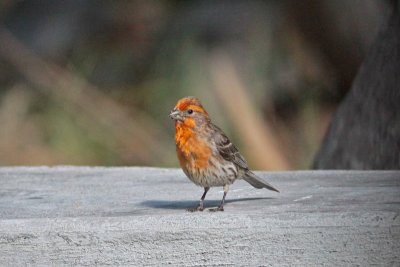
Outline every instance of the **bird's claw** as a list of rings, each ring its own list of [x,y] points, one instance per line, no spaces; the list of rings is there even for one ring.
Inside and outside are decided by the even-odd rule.
[[[215,208],[210,208],[209,211],[211,212],[224,211],[224,210],[223,206],[219,206]]]
[[[192,208],[188,208],[187,211],[190,212],[194,212],[201,211],[201,213],[204,209],[205,208],[201,205],[197,205],[199,206]]]

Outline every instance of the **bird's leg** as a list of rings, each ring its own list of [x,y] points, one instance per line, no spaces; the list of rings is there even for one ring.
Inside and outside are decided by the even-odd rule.
[[[204,192],[197,207],[193,208],[189,208],[188,211],[192,212],[197,211],[203,211],[204,209],[204,200],[207,193],[210,188],[211,187],[205,187],[204,190]]]
[[[225,201],[226,196],[229,189],[229,185],[227,184],[225,185],[224,186],[224,192],[223,197],[220,204],[217,208],[210,209],[208,210],[212,212],[219,211],[224,211],[224,207]]]
[[[204,192],[200,200],[199,204],[197,208],[197,210],[202,211],[204,210],[204,200],[207,193],[210,188],[211,187],[205,187],[204,190]]]

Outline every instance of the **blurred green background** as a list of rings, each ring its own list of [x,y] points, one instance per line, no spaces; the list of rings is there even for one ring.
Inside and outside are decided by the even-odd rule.
[[[388,2],[379,0],[229,1],[187,1],[169,0],[107,1],[85,0],[68,1],[44,0],[1,0],[0,8],[0,165],[114,165],[178,166],[175,151],[173,122],[167,116],[178,99],[187,95],[197,96],[209,112],[214,122],[224,130],[248,160],[251,168],[269,170],[300,169],[308,168],[329,124],[332,113],[346,94],[367,50],[389,12]]]

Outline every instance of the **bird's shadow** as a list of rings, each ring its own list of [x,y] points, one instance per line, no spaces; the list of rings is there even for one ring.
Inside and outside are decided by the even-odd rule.
[[[151,208],[162,209],[185,209],[192,208],[198,205],[199,201],[185,201],[179,200],[181,201],[159,200],[147,200],[142,202],[141,201],[140,205]],[[246,198],[230,199],[225,201],[225,204],[234,203],[234,202],[251,201],[260,200],[273,199],[275,198],[267,197],[257,197],[253,198]],[[220,204],[220,200],[205,200],[204,205],[207,207],[212,207],[217,206]]]

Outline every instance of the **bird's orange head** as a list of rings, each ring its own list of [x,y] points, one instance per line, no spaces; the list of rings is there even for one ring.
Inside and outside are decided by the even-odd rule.
[[[208,114],[198,99],[194,97],[188,96],[190,97],[185,97],[179,100],[174,108],[169,115],[175,122],[181,126],[185,126],[190,128],[194,128],[200,123],[210,120]]]

